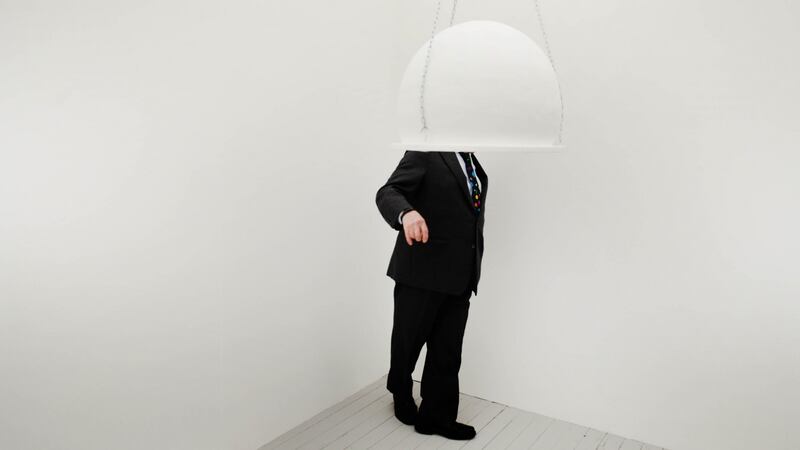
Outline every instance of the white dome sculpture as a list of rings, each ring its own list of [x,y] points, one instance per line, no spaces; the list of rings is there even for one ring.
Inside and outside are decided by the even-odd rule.
[[[479,20],[458,24],[436,34],[428,56],[429,41],[416,52],[405,72],[398,95],[398,115],[400,142],[391,145],[394,149],[425,151],[472,151],[491,152],[514,151],[553,151],[559,149],[562,115],[560,92],[556,74],[549,59],[536,43],[523,33],[507,25],[492,21]],[[427,58],[428,66],[423,96],[422,86]]]

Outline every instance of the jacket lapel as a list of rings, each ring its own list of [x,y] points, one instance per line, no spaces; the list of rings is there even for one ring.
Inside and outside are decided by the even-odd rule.
[[[462,197],[466,202],[468,207],[472,208],[471,195],[467,186],[467,180],[461,168],[457,155],[453,152],[440,152],[440,154],[452,174],[456,178],[458,186],[459,186],[462,192]]]

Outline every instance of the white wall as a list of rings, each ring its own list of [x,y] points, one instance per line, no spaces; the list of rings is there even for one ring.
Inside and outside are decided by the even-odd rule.
[[[800,449],[796,428],[800,413],[800,236],[800,191],[798,141],[800,137],[800,64],[795,56],[800,37],[798,4],[784,1],[759,2],[594,0],[540,1],[566,101],[565,143],[570,147],[562,154],[479,154],[494,186],[487,200],[484,265],[479,296],[473,297],[465,344],[460,388],[475,395],[681,450]],[[477,18],[501,20],[543,42],[531,0],[505,0],[501,2],[460,2],[456,22]],[[417,0],[404,9],[403,56],[409,58],[430,32],[435,1]],[[449,2],[444,2],[442,15],[449,19]]]
[[[376,211],[373,195],[400,157],[386,149],[393,135],[394,91],[403,63],[395,54],[394,6],[372,1],[243,2],[163,1],[0,2],[0,379],[0,449],[253,449],[381,376],[388,365],[392,283],[384,274],[394,235]]]
[[[385,149],[394,138],[394,94],[406,61],[429,34],[434,2],[216,2],[3,2],[0,12],[0,449],[252,449],[378,377],[387,370],[392,282],[384,275],[394,235],[375,210],[374,193],[401,156]],[[677,449],[795,449],[800,445],[793,429],[800,412],[798,237],[798,123],[797,6],[781,0],[739,5],[715,0],[666,2],[541,0],[567,103],[566,153],[479,155],[494,182],[486,222],[486,250],[480,295],[473,297],[461,378],[463,391]],[[457,19],[494,18],[516,26],[541,41],[530,1],[462,2]]]

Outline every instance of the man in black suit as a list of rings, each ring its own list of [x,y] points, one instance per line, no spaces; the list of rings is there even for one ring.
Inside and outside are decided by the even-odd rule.
[[[414,425],[417,432],[425,434],[439,434],[451,439],[472,439],[476,433],[473,427],[456,421],[459,398],[458,372],[460,368],[462,344],[472,292],[477,293],[483,250],[483,230],[488,177],[473,153],[406,151],[393,173],[376,194],[376,204],[382,216],[392,228],[399,231],[386,274],[395,280],[393,329],[391,339],[391,360],[386,389],[393,393],[396,416],[404,423]],[[418,411],[412,395],[412,374],[423,344],[427,344],[427,353],[421,384],[422,401]]]

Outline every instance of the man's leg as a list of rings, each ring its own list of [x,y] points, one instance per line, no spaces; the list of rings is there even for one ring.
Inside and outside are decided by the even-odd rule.
[[[391,338],[391,348],[390,369],[387,379],[387,389],[395,395],[412,397],[412,373],[416,365],[421,349],[432,329],[439,307],[446,299],[447,295],[396,282],[394,290],[394,309],[393,328]]]
[[[465,293],[455,296],[449,296],[440,307],[434,324],[427,341],[427,354],[421,384],[421,395],[423,399],[419,411],[420,420],[440,423],[456,421],[460,393],[458,375],[461,364],[462,346],[472,291],[468,289]]]

